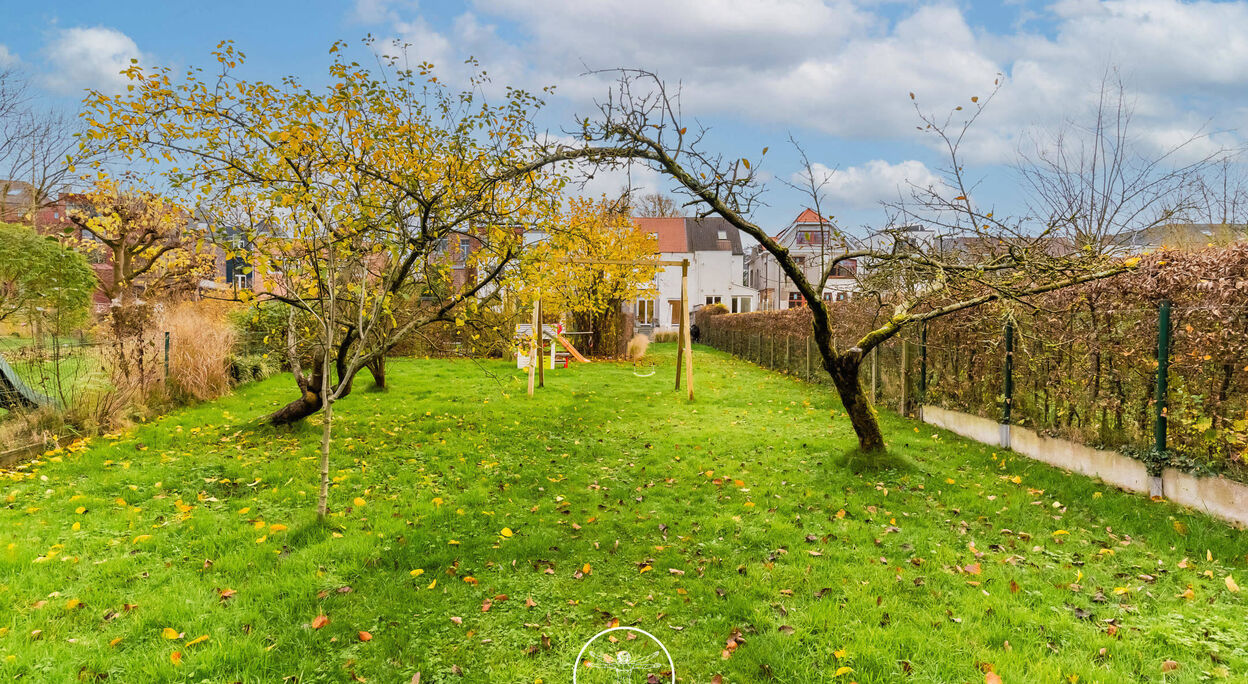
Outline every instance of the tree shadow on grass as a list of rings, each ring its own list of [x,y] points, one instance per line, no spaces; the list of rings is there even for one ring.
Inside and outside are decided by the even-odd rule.
[[[302,549],[319,543],[329,539],[332,535],[334,529],[328,521],[315,518],[296,528],[290,536],[287,545],[294,549]]]
[[[834,464],[847,470],[856,475],[865,475],[886,473],[900,475],[920,472],[920,469],[914,461],[895,450],[868,452],[855,448],[846,452],[834,460]]]

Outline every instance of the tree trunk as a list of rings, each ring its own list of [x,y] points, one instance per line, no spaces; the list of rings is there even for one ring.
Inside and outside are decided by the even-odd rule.
[[[380,390],[386,388],[386,360],[384,354],[378,356],[366,366],[372,375],[374,385],[374,389]]]
[[[324,379],[321,392],[329,399],[325,403],[325,414],[323,420],[320,460],[320,475],[317,512],[319,519],[324,520],[328,512],[327,506],[329,482],[330,449],[333,414],[333,398],[330,393],[329,372],[328,368],[329,360],[327,356],[325,363]]]
[[[842,358],[830,364],[824,363],[831,377],[857,436],[860,450],[865,453],[880,453],[885,451],[885,445],[876,415],[863,389],[860,379],[860,359],[852,358]]]

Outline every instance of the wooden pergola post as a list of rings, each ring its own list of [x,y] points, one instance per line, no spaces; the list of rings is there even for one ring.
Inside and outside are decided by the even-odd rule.
[[[534,303],[533,318],[533,338],[534,344],[530,351],[529,359],[528,378],[528,386],[527,390],[530,397],[534,395],[536,375],[538,364],[538,348],[540,345],[540,313],[539,309],[540,295],[539,289],[537,299]]]
[[[694,397],[692,359],[688,289],[688,276],[689,260],[685,259],[680,262],[682,268],[680,328],[678,338],[679,342],[676,380],[675,385],[676,389],[680,390],[682,367],[685,375],[688,399],[692,401]]]

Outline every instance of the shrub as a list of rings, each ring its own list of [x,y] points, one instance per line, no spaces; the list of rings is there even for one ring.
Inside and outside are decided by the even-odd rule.
[[[267,354],[232,354],[228,361],[229,375],[234,383],[239,384],[262,380],[272,376],[281,370],[280,364]]]
[[[679,339],[679,331],[662,331],[660,332],[655,332],[653,336],[653,341],[657,343],[672,342],[677,342]]]

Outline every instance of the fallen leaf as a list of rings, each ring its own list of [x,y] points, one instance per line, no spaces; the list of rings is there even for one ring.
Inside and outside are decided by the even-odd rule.
[[[170,659],[173,664],[180,666],[182,659],[182,654],[180,651],[176,651],[170,654]]]
[[[170,640],[174,640],[182,638],[185,635],[170,627],[167,627],[162,630],[162,634],[163,638]]]
[[[369,632],[365,631],[358,631],[358,637],[361,642],[366,642],[371,641],[373,637]]]
[[[210,637],[206,634],[205,634],[186,642],[185,646],[190,647],[208,641]]]
[[[330,620],[327,615],[323,614],[319,614],[312,620],[311,626],[315,629],[320,629],[329,624]]]
[[[1173,671],[1178,670],[1180,666],[1179,663],[1173,660],[1167,660],[1162,663],[1161,670],[1163,672],[1169,672]]]
[[[1229,591],[1233,593],[1237,593],[1240,591],[1239,587],[1231,575],[1228,574],[1225,579],[1225,583]]]

